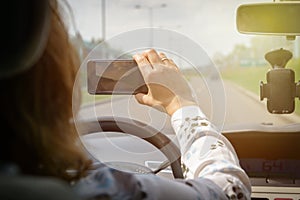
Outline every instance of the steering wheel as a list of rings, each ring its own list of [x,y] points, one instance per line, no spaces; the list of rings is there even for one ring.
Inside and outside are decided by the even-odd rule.
[[[105,116],[103,117],[99,117],[96,119],[82,121],[78,124],[76,124],[79,131],[81,135],[85,135],[98,132],[118,132],[133,135],[146,141],[154,146],[158,149],[164,154],[171,164],[171,167],[174,178],[183,178],[183,175],[181,167],[181,156],[179,148],[165,135],[159,131],[152,127],[151,127],[144,123],[136,120],[120,117]]]

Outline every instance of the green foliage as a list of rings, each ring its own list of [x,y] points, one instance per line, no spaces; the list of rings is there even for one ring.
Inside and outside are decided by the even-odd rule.
[[[237,68],[232,68],[227,70],[223,70],[221,74],[224,79],[232,81],[258,95],[259,95],[259,87],[260,81],[265,81],[266,72],[268,71],[269,67],[235,67]]]
[[[94,102],[99,102],[105,100],[107,100],[111,98],[111,95],[92,95],[87,92],[87,89],[82,89],[82,104],[85,105],[83,104],[88,104],[93,102],[96,101]]]
[[[288,68],[293,69],[295,72],[295,80],[298,81],[300,80],[300,59],[292,59],[292,60],[288,62],[287,67]]]
[[[259,88],[260,82],[261,81],[267,82],[266,81],[266,72],[271,68],[268,66],[264,67],[238,67],[225,70],[222,71],[222,76],[225,80],[229,80],[248,90],[252,91],[254,93],[259,96],[260,92]],[[296,81],[300,80],[300,59],[291,60],[288,64],[287,68],[290,68],[294,70],[296,75]],[[296,106],[295,112],[300,115],[300,100],[297,99],[295,100]]]

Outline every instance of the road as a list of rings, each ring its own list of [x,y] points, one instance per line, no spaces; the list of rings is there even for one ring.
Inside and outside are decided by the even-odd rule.
[[[208,80],[197,79],[189,81],[193,87],[199,103],[203,111],[214,124],[221,130],[223,129],[223,124],[226,127],[232,127],[232,125],[253,124],[278,125],[300,122],[299,117],[275,115],[268,113],[264,102],[259,101],[259,97],[239,87],[232,83],[215,80]],[[136,119],[159,129],[163,128],[168,131],[172,131],[170,125],[170,121],[169,116],[152,108],[138,104],[133,96],[113,96],[112,98],[101,103],[96,103],[95,106],[84,106],[80,113],[80,118],[95,118],[99,116],[110,116],[129,117],[132,119]]]

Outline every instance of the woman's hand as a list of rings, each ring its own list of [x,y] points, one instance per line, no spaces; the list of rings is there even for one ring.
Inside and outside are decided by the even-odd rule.
[[[189,87],[176,65],[172,60],[167,58],[162,52],[158,54],[155,50],[151,49],[141,54],[137,54],[133,56],[138,65],[141,72],[148,87],[148,94],[144,94],[140,93],[136,94],[136,98],[139,103],[151,106],[164,111],[170,115],[171,115],[178,109],[184,106],[191,105],[196,105]]]

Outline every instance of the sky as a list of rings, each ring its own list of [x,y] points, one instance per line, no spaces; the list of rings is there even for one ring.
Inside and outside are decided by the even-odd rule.
[[[239,34],[235,25],[235,16],[238,5],[245,3],[263,2],[256,0],[184,0],[105,0],[106,19],[105,34],[107,39],[111,38],[121,33],[139,28],[149,27],[152,19],[152,24],[155,27],[164,28],[176,31],[192,39],[204,48],[208,55],[212,56],[218,52],[225,54],[229,53],[237,43],[248,43],[252,36]],[[76,24],[84,39],[90,40],[91,38],[98,39],[102,38],[102,25],[101,4],[102,0],[68,0],[74,12]],[[152,8],[152,18],[150,14]]]

